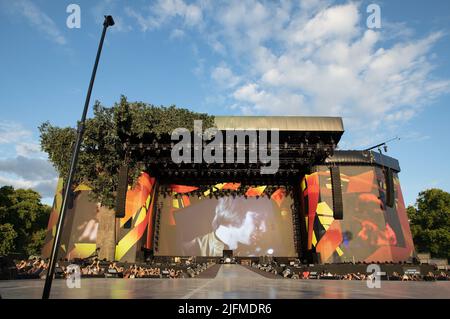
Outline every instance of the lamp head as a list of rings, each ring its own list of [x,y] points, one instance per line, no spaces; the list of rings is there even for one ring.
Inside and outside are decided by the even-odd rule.
[[[110,27],[108,26],[113,26],[115,23],[112,16],[110,15],[106,16],[105,15],[105,19],[103,25],[103,26]]]

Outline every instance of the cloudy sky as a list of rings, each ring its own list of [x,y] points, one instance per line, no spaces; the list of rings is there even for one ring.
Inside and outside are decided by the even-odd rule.
[[[398,158],[402,169],[400,176],[407,205],[413,203],[419,191],[434,186],[450,191],[449,157],[450,115],[450,1],[321,1],[313,0],[291,1],[190,1],[176,0],[147,2],[143,1],[124,2],[112,0],[94,1],[60,1],[0,0],[0,35],[2,39],[0,85],[2,96],[0,100],[0,185],[35,188],[50,204],[56,184],[56,174],[44,153],[40,152],[37,126],[47,120],[58,126],[73,126],[80,117],[92,66],[101,31],[104,14],[113,14],[117,24],[108,33],[91,101],[99,100],[105,105],[112,105],[123,93],[131,100],[138,100],[158,105],[176,105],[217,115],[304,115],[343,116],[346,131],[340,145],[341,149],[363,149],[398,135],[401,139],[390,144],[388,155]],[[68,29],[66,8],[73,2],[81,7],[81,28]],[[368,7],[373,2],[381,7],[381,29],[372,29],[367,27]]]

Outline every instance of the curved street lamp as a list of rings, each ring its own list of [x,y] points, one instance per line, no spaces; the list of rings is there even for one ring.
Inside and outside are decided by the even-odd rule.
[[[76,168],[78,156],[80,148],[85,127],[85,123],[89,104],[96,73],[99,60],[100,57],[107,28],[115,24],[112,16],[109,15],[105,17],[103,24],[103,29],[93,69],[87,94],[81,119],[77,128],[77,136],[74,149],[72,154],[70,167],[65,188],[60,212],[57,223],[56,230],[51,252],[50,259],[43,292],[42,298],[47,299],[49,298],[57,260],[57,257],[61,239],[62,227],[64,223],[64,219],[67,208],[69,194],[71,190],[71,187]]]

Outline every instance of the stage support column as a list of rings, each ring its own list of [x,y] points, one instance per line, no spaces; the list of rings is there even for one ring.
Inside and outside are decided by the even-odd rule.
[[[156,222],[156,216],[160,213],[158,210],[158,198],[160,187],[160,186],[159,182],[155,179],[154,191],[153,196],[154,196],[153,205],[150,209],[150,212],[152,212],[152,215],[147,228],[147,236],[146,241],[145,248],[153,251],[154,254],[155,242],[154,242],[156,227],[157,227]]]
[[[307,216],[307,212],[305,212],[305,208],[303,195],[303,191],[300,185],[304,176],[304,174],[294,185],[294,201],[296,209],[296,214],[298,214],[298,224],[297,224],[299,235],[300,245],[296,248],[298,249],[299,257],[303,263],[303,259],[307,258],[307,246],[308,238],[306,224],[305,220],[305,216]]]
[[[115,217],[115,211],[106,207],[101,206],[99,209],[99,226],[97,236],[97,248],[100,248],[99,253],[99,259],[103,260],[104,259],[110,261],[114,260],[115,256],[116,237],[115,232],[116,232]]]

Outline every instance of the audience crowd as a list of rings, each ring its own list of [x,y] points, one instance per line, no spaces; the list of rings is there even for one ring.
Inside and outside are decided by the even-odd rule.
[[[115,262],[100,261],[96,258],[89,262],[84,261],[77,264],[81,277],[100,277],[131,278],[168,278],[172,279],[181,278],[192,278],[197,276],[211,265],[206,263],[145,263],[139,264],[135,263],[131,264]],[[344,280],[366,280],[374,279],[374,275],[369,273],[357,272],[352,272],[343,274],[330,271],[324,269],[317,271],[307,267],[295,267],[291,265],[280,265],[275,262],[265,264],[253,263],[252,267],[271,274],[285,278],[296,279],[321,279]],[[16,263],[15,278],[20,279],[30,279],[45,278],[48,266],[48,260],[37,258],[26,260],[22,260]],[[381,277],[382,280],[403,281],[425,281],[450,280],[450,276],[448,272],[435,270],[430,271],[425,274],[405,273],[401,273],[394,271],[391,273],[387,273]],[[55,273],[55,277],[60,278],[66,278],[74,272],[74,268],[70,262],[60,261],[57,265]]]
[[[156,263],[132,264],[102,261],[95,259],[89,263],[81,263],[77,264],[81,277],[105,277],[128,278],[168,278],[172,279],[181,278],[192,278],[197,276],[211,265],[206,263],[166,264]],[[27,260],[22,260],[16,263],[16,279],[30,279],[45,278],[48,266],[48,260],[37,258]],[[74,268],[71,263],[62,261],[56,265],[55,278],[66,278],[74,272]]]
[[[272,274],[286,278],[295,279],[321,279],[344,280],[373,280],[375,275],[370,273],[365,273],[355,272],[343,274],[339,274],[324,270],[320,271],[313,271],[310,269],[303,269],[300,267],[297,268],[284,265],[278,265],[277,263],[265,264],[253,263],[252,267]],[[401,274],[394,272],[381,276],[381,280],[404,281],[427,281],[446,280],[450,280],[450,276],[448,272],[441,271],[431,272],[431,271],[424,275],[418,274],[406,274],[408,273]]]

